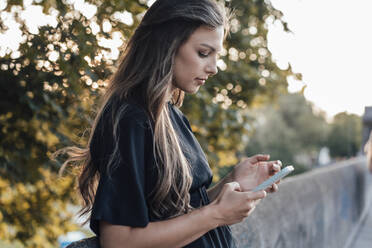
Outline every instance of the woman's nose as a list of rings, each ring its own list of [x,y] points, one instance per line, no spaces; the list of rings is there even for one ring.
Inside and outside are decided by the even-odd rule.
[[[206,68],[206,72],[211,75],[213,75],[217,74],[218,70],[217,65],[217,59],[215,58],[213,58],[208,64]]]

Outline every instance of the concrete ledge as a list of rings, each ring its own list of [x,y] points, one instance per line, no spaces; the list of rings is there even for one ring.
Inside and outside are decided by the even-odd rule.
[[[268,196],[244,222],[232,226],[233,234],[237,242],[238,247],[277,247],[294,247],[298,248],[305,247],[343,247],[350,243],[370,200],[368,194],[371,189],[371,177],[367,170],[365,157],[360,157],[339,163],[327,167],[316,169],[306,173],[286,179],[280,185],[279,192]]]

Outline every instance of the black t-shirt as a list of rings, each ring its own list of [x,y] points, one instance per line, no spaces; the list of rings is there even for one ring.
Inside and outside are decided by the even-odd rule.
[[[151,192],[154,188],[157,181],[157,174],[153,149],[153,132],[146,112],[137,104],[128,104],[125,113],[120,119],[118,128],[116,132],[120,157],[120,163],[108,177],[107,166],[111,160],[115,159],[112,155],[115,148],[113,136],[113,127],[110,106],[104,111],[98,123],[90,145],[92,162],[99,168],[100,178],[91,214],[90,226],[97,236],[99,235],[99,221],[103,220],[112,224],[136,227],[144,227],[151,221],[156,221],[149,213],[148,200]],[[210,203],[206,191],[212,180],[212,174],[204,152],[193,134],[189,123],[187,119],[178,108],[169,103],[168,105],[171,122],[178,136],[182,151],[192,168],[193,181],[190,191],[190,204],[196,208]],[[185,247],[190,248],[195,247],[222,248],[235,247],[230,228],[226,226],[222,226],[210,231]]]

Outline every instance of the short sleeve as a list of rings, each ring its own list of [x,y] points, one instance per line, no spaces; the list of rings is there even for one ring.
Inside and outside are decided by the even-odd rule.
[[[152,140],[150,130],[146,122],[146,117],[144,113],[139,112],[135,113],[128,113],[125,118],[121,119],[119,124],[118,137],[120,156],[120,162],[116,168],[112,171],[109,178],[105,169],[101,169],[99,184],[96,193],[91,216],[90,228],[99,236],[99,221],[102,220],[115,225],[122,225],[136,227],[145,227],[149,222],[148,208],[146,203],[145,180],[146,160],[145,156],[148,151],[149,142]],[[105,156],[107,159],[100,160],[101,165],[107,164],[110,156]]]

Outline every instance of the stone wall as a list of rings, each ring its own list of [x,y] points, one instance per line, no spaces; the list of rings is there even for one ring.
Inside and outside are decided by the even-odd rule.
[[[307,173],[285,179],[280,185],[278,192],[267,196],[257,207],[255,211],[243,222],[232,226],[233,234],[239,247],[286,248],[290,247],[301,248],[322,247],[333,248],[348,247],[357,229],[359,223],[365,214],[370,201],[371,183],[372,178],[367,171],[365,156],[338,163],[327,167],[315,169]]]

